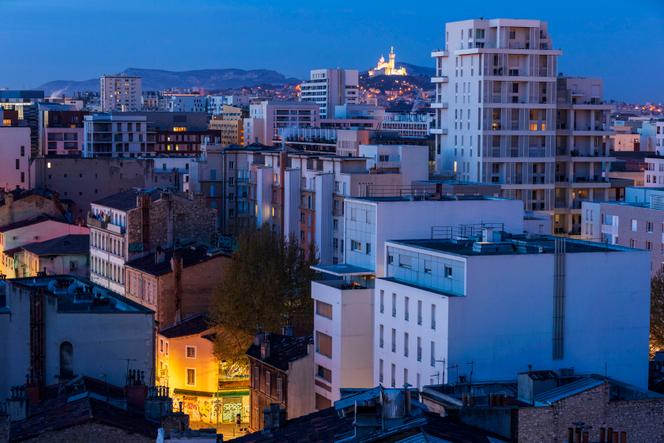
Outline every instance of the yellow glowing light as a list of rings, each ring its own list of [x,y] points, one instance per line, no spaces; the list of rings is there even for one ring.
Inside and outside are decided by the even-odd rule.
[[[173,127],[173,132],[186,132],[187,130],[187,128],[185,127]]]

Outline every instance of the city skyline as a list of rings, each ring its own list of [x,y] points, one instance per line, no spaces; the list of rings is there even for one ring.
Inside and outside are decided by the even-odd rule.
[[[664,102],[661,76],[652,74],[664,70],[664,58],[655,55],[664,42],[664,6],[655,1],[643,0],[626,15],[618,17],[612,14],[611,2],[557,3],[555,8],[545,5],[524,3],[461,5],[420,2],[417,8],[397,2],[364,2],[358,5],[345,3],[315,7],[298,0],[283,1],[277,7],[258,0],[248,2],[196,0],[183,5],[173,1],[143,1],[136,4],[121,0],[112,5],[68,0],[56,3],[39,0],[2,0],[0,10],[6,19],[0,35],[5,44],[4,68],[0,80],[0,87],[34,88],[52,80],[83,80],[133,67],[182,71],[208,68],[273,69],[291,77],[305,79],[309,69],[331,67],[365,70],[373,66],[377,58],[394,45],[402,62],[433,67],[432,50],[443,47],[444,22],[481,17],[540,18],[548,22],[555,47],[563,50],[558,70],[566,75],[598,76],[604,79],[607,99],[629,102]],[[63,57],[62,47],[85,56]],[[28,59],[33,69],[25,70]],[[97,32],[85,32],[86,27]]]

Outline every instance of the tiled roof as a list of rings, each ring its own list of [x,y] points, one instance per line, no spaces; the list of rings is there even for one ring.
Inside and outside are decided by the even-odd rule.
[[[208,247],[201,245],[193,245],[180,248],[174,250],[170,248],[163,251],[163,260],[157,263],[155,257],[156,253],[152,253],[142,257],[138,258],[126,263],[127,266],[155,276],[167,274],[171,272],[171,266],[170,261],[174,253],[178,256],[182,258],[184,268],[198,264],[213,258],[221,253],[221,251],[211,251]]]
[[[22,246],[22,248],[36,255],[56,255],[79,254],[87,254],[89,251],[89,235],[81,234],[71,234],[49,240],[48,241],[32,243]]]
[[[123,211],[127,211],[137,207],[137,197],[144,192],[150,194],[152,200],[156,200],[159,196],[161,192],[155,192],[155,190],[131,189],[129,190],[123,191],[106,197],[96,201],[92,202],[94,204],[111,208]]]
[[[248,356],[263,362],[278,369],[287,371],[289,362],[297,360],[306,356],[308,351],[308,345],[313,343],[313,337],[310,336],[300,337],[287,336],[278,334],[265,334],[264,340],[269,340],[269,355],[264,359],[261,358],[261,345],[252,344],[247,351]]]
[[[237,443],[267,443],[280,442],[303,443],[332,443],[337,440],[336,436],[353,432],[353,418],[352,414],[342,418],[337,415],[333,407],[287,421],[277,429],[268,433],[256,432],[230,441]],[[496,436],[487,432],[464,424],[458,423],[447,417],[441,417],[437,414],[425,413],[427,423],[419,428],[407,430],[401,435],[390,435],[387,441],[396,442],[430,442],[489,443],[498,443],[504,441]],[[378,437],[375,441],[381,441]]]
[[[196,315],[185,319],[180,323],[164,329],[160,331],[161,335],[167,338],[174,338],[188,336],[200,333],[210,329],[210,324],[206,314],[198,314]]]
[[[6,232],[11,230],[16,229],[51,220],[60,222],[65,223],[61,221],[47,215],[42,215],[26,220],[24,220],[6,225],[0,227],[0,232]]]
[[[535,404],[543,406],[546,405],[550,405],[565,398],[575,395],[601,385],[606,381],[592,377],[584,377],[577,380],[535,395]]]
[[[99,423],[123,430],[130,434],[137,434],[151,438],[156,438],[158,425],[145,419],[143,415],[134,413],[118,408],[100,400],[85,396],[77,400],[56,402],[50,408],[46,408],[26,419],[11,423],[10,437],[11,441],[20,441],[36,437],[43,433],[61,430],[91,422]]]

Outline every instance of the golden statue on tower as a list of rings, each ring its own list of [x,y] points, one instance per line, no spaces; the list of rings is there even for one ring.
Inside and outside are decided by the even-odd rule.
[[[381,55],[376,67],[368,71],[369,76],[378,76],[382,75],[391,76],[404,76],[408,74],[405,67],[396,68],[396,56],[394,52],[394,47],[392,46],[390,50],[388,62],[385,61],[385,57]]]

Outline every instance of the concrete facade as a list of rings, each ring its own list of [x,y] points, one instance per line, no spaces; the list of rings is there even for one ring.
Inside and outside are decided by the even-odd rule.
[[[25,189],[29,188],[30,178],[31,138],[30,140],[31,130],[29,127],[20,127],[0,126],[0,188],[7,190],[12,190],[16,188],[21,188]]]

